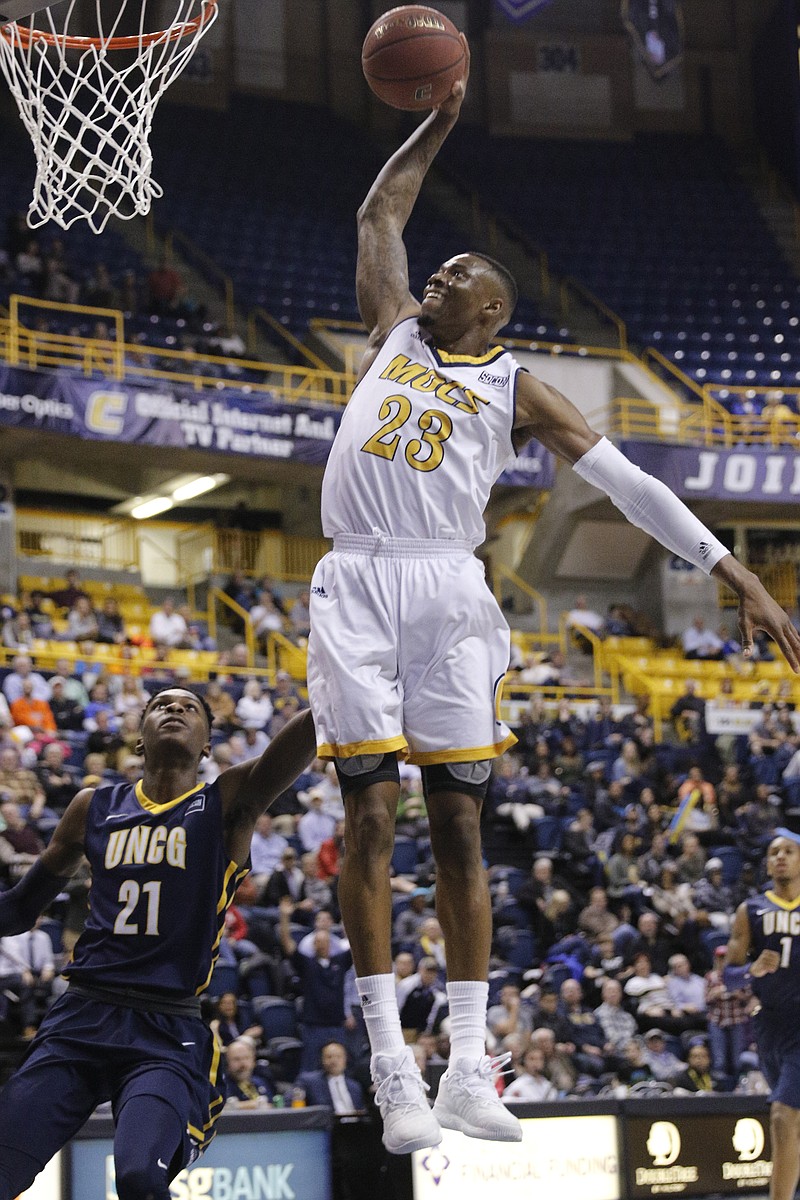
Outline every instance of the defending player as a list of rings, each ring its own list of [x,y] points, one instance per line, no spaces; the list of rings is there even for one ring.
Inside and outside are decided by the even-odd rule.
[[[467,77],[384,165],[358,214],[357,296],[370,337],[354,391],[332,448],[322,487],[323,529],[335,545],[318,566],[312,582],[309,687],[321,755],[335,760],[346,802],[346,852],[338,896],[356,964],[387,1148],[399,1153],[438,1143],[442,1125],[478,1137],[518,1141],[521,1126],[498,1100],[484,1043],[491,912],[480,847],[479,818],[492,763],[515,739],[496,716],[496,701],[509,659],[509,631],[472,551],[485,537],[483,514],[493,483],[515,452],[534,436],[612,498],[625,515],[670,549],[730,585],[740,597],[740,626],[746,655],[756,626],[774,636],[795,671],[800,667],[800,635],[759,583],[662,483],[643,473],[589,426],[568,399],[520,369],[510,353],[490,344],[513,310],[517,289],[506,268],[477,253],[458,254],[432,273],[420,303],[410,294],[403,233],[428,169],[460,113]],[[389,869],[398,796],[398,753],[422,766],[437,880],[437,910],[446,940],[452,1053],[431,1113],[418,1070],[401,1034],[391,970]]]
[[[785,828],[778,830],[767,851],[766,869],[774,887],[740,904],[728,944],[724,977],[728,987],[739,986],[746,975],[760,1004],[754,1019],[762,1070],[772,1090],[770,1119],[773,1166],[769,1192],[771,1200],[793,1200],[800,1175],[800,839]]]
[[[26,930],[60,891],[85,854],[93,868],[89,918],[67,971],[70,986],[48,1013],[22,1065],[0,1095],[0,1200],[12,1200],[28,1187],[45,1164],[79,1130],[98,1103],[111,1099],[116,1125],[114,1149],[119,1200],[170,1200],[169,1181],[208,1145],[225,1098],[219,1086],[219,1047],[199,1013],[199,996],[211,977],[227,908],[247,867],[255,820],[309,763],[315,750],[311,713],[298,714],[276,737],[261,757],[228,769],[212,785],[197,785],[198,763],[209,750],[210,712],[191,690],[176,687],[157,693],[144,709],[141,736],[144,770],[142,782],[83,789],[71,802],[40,859],[18,885],[0,897],[0,936]]]

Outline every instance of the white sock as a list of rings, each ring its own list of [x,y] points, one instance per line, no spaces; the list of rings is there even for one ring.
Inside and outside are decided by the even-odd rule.
[[[401,1028],[396,996],[395,979],[392,973],[356,978],[355,982],[361,1002],[371,1049],[373,1054],[383,1054],[398,1055],[404,1050],[405,1044]]]
[[[460,1058],[472,1059],[476,1062],[485,1055],[486,1031],[486,1018],[488,999],[488,983],[479,981],[447,982],[446,988],[449,1002],[450,1038],[451,1047],[450,1058],[451,1063]]]

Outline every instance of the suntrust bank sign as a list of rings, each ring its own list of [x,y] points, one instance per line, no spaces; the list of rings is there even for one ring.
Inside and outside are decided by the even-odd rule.
[[[763,447],[712,450],[690,447],[668,446],[647,442],[625,441],[620,448],[635,463],[667,484],[674,493],[682,498],[741,499],[772,501],[795,501],[800,494],[800,456],[792,451]]]

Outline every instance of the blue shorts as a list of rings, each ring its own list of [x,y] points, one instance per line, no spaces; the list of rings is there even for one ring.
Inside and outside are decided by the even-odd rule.
[[[800,1014],[782,1012],[778,1013],[763,1009],[754,1016],[756,1036],[762,1070],[771,1090],[771,1101],[780,1103],[800,1111]]]
[[[200,1018],[139,1011],[74,995],[68,991],[58,999],[49,1011],[21,1066],[0,1094],[0,1157],[4,1146],[21,1150],[44,1165],[82,1126],[100,1102],[111,1101],[115,1118],[132,1096],[154,1096],[171,1106],[180,1118],[185,1140],[175,1157],[178,1170],[192,1162],[214,1136],[214,1124],[225,1103],[218,1042]]]

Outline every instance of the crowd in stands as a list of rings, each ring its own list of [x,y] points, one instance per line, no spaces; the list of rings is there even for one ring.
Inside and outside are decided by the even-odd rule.
[[[506,1081],[508,1100],[673,1088],[689,1092],[763,1088],[752,1046],[750,993],[726,991],[718,965],[735,906],[760,886],[764,850],[776,825],[789,822],[800,769],[800,740],[791,721],[791,704],[765,706],[751,735],[716,739],[705,732],[702,701],[687,694],[675,709],[676,729],[687,710],[698,717],[691,735],[656,745],[646,699],[617,711],[605,697],[582,713],[568,700],[553,709],[534,697],[517,722],[518,745],[496,764],[484,816],[484,838],[495,919],[487,1048],[513,1054],[515,1077]],[[255,1107],[324,1087],[339,1114],[370,1107],[368,1057],[351,962],[337,903],[337,881],[344,853],[344,809],[334,769],[318,759],[259,821],[251,849],[252,869],[230,908],[209,995],[209,1015],[230,1050],[232,1102]],[[136,753],[140,712],[160,678],[112,675],[62,661],[54,674],[40,671],[21,653],[3,678],[0,709],[0,881],[10,887],[39,855],[70,798],[81,786],[139,778],[142,764]],[[446,947],[435,912],[435,878],[419,770],[404,763],[393,880],[395,968],[402,1027],[423,1069],[433,1074],[447,1059]],[[0,1025],[31,1037],[44,1007],[61,986],[57,967],[78,935],[85,914],[88,879],[79,875],[36,930],[0,941],[0,977],[5,977]],[[201,779],[211,781],[230,765],[257,754],[303,701],[295,683],[282,671],[271,685],[221,672],[203,688],[213,715],[211,756],[201,766]],[[344,1061],[354,1078],[331,1083]],[[237,603],[248,600],[238,579]]]

